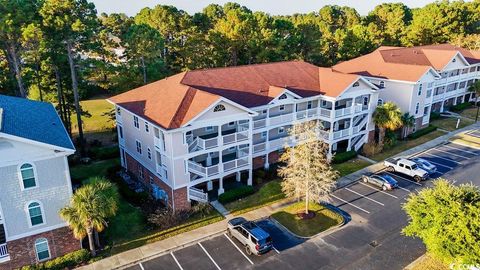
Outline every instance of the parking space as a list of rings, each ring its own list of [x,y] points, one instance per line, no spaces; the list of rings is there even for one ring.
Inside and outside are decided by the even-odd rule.
[[[480,130],[475,130],[471,131],[467,133],[468,135],[480,138]]]

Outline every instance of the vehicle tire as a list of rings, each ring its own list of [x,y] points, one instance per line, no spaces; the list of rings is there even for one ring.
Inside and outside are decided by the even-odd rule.
[[[368,182],[368,178],[367,177],[363,177],[362,179],[364,183],[367,183]]]
[[[384,184],[382,187],[382,190],[386,191],[387,189],[387,188]]]
[[[247,245],[245,245],[245,251],[247,255],[252,255],[252,252],[249,246]]]
[[[414,176],[414,180],[418,183],[422,182],[421,181],[421,178],[418,176]]]
[[[393,166],[389,166],[387,169],[387,171],[391,172],[395,172],[395,168]]]

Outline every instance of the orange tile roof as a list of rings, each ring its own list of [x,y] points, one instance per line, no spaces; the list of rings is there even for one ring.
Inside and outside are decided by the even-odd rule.
[[[379,77],[389,79],[411,81],[418,81],[421,76],[425,74],[430,66],[437,70],[442,70],[451,60],[457,52],[460,52],[470,64],[479,63],[480,59],[479,55],[476,51],[471,51],[449,44],[440,44],[434,45],[420,46],[408,48],[396,47],[381,47],[369,54],[347,61],[338,64],[333,67],[336,70],[343,72],[375,77]]]
[[[171,129],[180,127],[187,123],[200,113],[223,97],[243,106],[250,108],[267,104],[282,92],[287,89],[300,96],[305,97],[320,95],[335,97],[344,91],[346,87],[358,80],[360,76],[348,74],[342,74],[329,68],[321,68],[303,61],[288,61],[282,62],[200,70],[184,72],[129,91],[110,98],[110,101],[140,116],[150,120],[167,129]]]

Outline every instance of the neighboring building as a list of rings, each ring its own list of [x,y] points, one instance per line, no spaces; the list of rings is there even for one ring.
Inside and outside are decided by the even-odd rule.
[[[19,98],[0,95],[0,181],[1,185],[0,200],[0,269],[11,269],[47,260],[71,252],[80,248],[80,241],[75,239],[67,225],[60,217],[58,213],[61,208],[67,205],[72,194],[72,190],[67,157],[74,153],[75,149],[52,104]]]
[[[314,121],[322,127],[318,136],[329,144],[331,153],[358,149],[367,141],[369,133],[375,129],[370,120],[377,101],[377,87],[358,75],[343,74],[328,68],[321,68],[302,61],[282,62],[184,72],[113,97],[109,100],[116,105],[116,115],[122,166],[134,174],[149,187],[156,198],[163,198],[173,209],[190,208],[190,200],[203,201],[209,200],[206,191],[224,192],[223,178],[236,174],[237,180],[246,175],[248,185],[252,185],[252,169],[266,167],[275,162],[286,144],[293,145],[297,142],[288,137],[288,129],[297,122]]]
[[[340,72],[361,75],[380,87],[378,104],[389,101],[396,103],[403,112],[408,112],[415,117],[416,123],[412,131],[428,126],[431,111],[442,112],[447,108],[457,104],[474,100],[475,94],[468,92],[468,87],[480,78],[480,52],[468,50],[448,44],[442,44],[407,48],[397,47],[382,47],[369,54],[335,65],[333,69]]]

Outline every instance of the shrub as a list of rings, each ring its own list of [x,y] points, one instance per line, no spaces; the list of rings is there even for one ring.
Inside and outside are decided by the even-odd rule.
[[[432,132],[438,129],[437,128],[437,127],[433,125],[431,125],[423,129],[417,131],[408,135],[408,138],[411,139],[415,139]]]
[[[379,153],[382,149],[381,148],[377,143],[373,142],[370,142],[363,145],[363,149],[362,151],[365,156],[370,157],[374,156],[374,155]]]
[[[431,112],[430,117],[430,121],[436,120],[441,118],[441,114],[437,112]]]
[[[117,158],[121,155],[120,154],[118,146],[112,146],[108,147],[98,147],[90,149],[89,154],[89,156],[93,158],[93,159],[102,160]]]
[[[357,156],[357,152],[353,150],[345,152],[335,154],[335,155],[333,158],[332,163],[336,164],[345,162],[346,161],[350,160],[356,157]]]
[[[395,146],[397,143],[397,136],[395,132],[388,130],[387,129],[385,136],[384,143],[384,147],[389,148]]]
[[[155,225],[157,229],[163,230],[171,228],[179,225],[183,223],[193,216],[198,216],[204,218],[210,215],[214,211],[212,207],[208,204],[196,204],[189,210],[180,210],[174,211],[168,207],[158,209],[153,213],[149,215],[148,220],[151,224]]]
[[[131,189],[120,176],[116,175],[118,174],[116,173],[123,169],[122,168],[122,167],[118,165],[112,167],[107,170],[107,178],[118,185],[119,192],[122,196],[124,198],[130,203],[138,206],[142,204],[148,200],[149,196],[148,192],[144,191],[145,192],[140,192],[138,193]]]
[[[463,102],[465,103],[461,103],[450,107],[450,111],[455,112],[459,112],[464,110],[470,107],[472,105],[468,102]]]
[[[90,252],[85,249],[81,249],[76,251],[69,253],[65,255],[46,262],[28,266],[25,266],[20,269],[25,270],[33,270],[54,269],[52,270],[59,269],[57,270],[64,269],[71,269],[87,261],[90,257]]]
[[[254,188],[251,186],[243,186],[227,191],[219,196],[218,201],[221,203],[226,203],[234,201],[252,194],[255,192]]]

